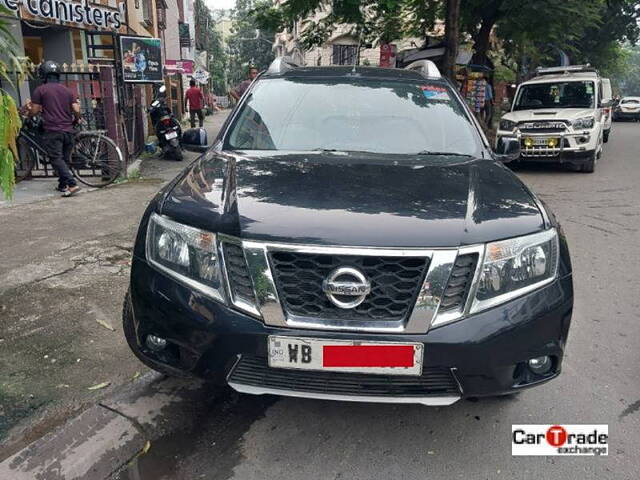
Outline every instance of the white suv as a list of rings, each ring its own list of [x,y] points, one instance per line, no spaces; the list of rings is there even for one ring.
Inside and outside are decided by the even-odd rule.
[[[588,66],[539,68],[536,77],[521,84],[518,88],[510,111],[502,117],[496,137],[496,148],[507,138],[519,138],[522,147],[521,159],[525,160],[568,163],[572,164],[579,170],[590,173],[594,171],[597,160],[601,157],[604,139],[606,119],[602,109],[609,106],[611,100],[603,97],[602,79],[594,69]]]

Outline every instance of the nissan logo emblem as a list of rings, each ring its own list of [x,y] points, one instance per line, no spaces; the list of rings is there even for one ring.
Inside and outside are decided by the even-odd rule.
[[[358,306],[364,301],[371,290],[371,283],[361,271],[355,268],[349,267],[339,267],[331,272],[323,282],[322,289],[332,303],[336,306],[343,309],[350,309]]]

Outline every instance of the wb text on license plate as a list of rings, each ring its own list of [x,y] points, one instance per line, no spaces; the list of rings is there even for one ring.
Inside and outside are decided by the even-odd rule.
[[[423,344],[376,342],[360,342],[340,340],[318,339],[294,337],[270,336],[268,340],[268,358],[270,367],[280,368],[348,372],[394,375],[421,375],[423,360]]]

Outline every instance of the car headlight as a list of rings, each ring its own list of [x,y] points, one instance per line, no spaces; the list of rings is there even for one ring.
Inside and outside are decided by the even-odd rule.
[[[592,116],[588,117],[586,117],[580,118],[572,122],[573,127],[576,129],[590,129],[594,127],[595,123],[595,118]]]
[[[514,130],[516,126],[516,122],[506,119],[502,119],[499,125],[499,129],[503,131],[512,131]]]
[[[146,244],[146,257],[150,264],[188,285],[210,296],[219,301],[225,301],[220,265],[217,251],[215,234],[175,222],[164,216],[153,213],[150,218],[147,231]]]
[[[475,313],[505,302],[548,284],[556,278],[559,260],[559,242],[557,233],[554,228],[546,231],[531,235],[487,244],[483,264],[481,268],[480,277],[470,313]]]

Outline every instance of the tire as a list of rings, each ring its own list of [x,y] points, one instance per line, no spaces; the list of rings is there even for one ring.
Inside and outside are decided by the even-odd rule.
[[[604,143],[608,143],[610,134],[610,130],[607,130],[603,132],[603,141]]]
[[[72,172],[77,180],[90,187],[102,188],[112,183],[123,173],[124,165],[122,154],[116,143],[108,137],[100,133],[88,132],[82,132],[76,138],[70,165]]]
[[[136,357],[144,364],[155,371],[168,376],[180,378],[195,378],[186,372],[176,369],[155,361],[147,356],[142,352],[138,343],[134,322],[133,313],[133,309],[131,301],[130,292],[128,291],[125,297],[123,307],[123,329],[126,341],[129,347]]]
[[[178,148],[175,148],[173,156],[174,160],[178,161],[182,161],[184,157],[183,155],[183,151],[181,147],[176,147]]]
[[[597,162],[597,155],[595,151],[589,156],[589,159],[582,165],[580,170],[584,173],[594,173],[596,164]]]

